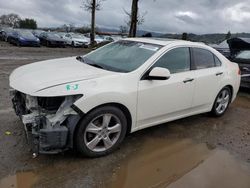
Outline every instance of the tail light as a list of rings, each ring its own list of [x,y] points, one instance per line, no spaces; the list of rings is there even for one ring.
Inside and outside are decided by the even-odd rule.
[[[239,67],[238,71],[238,75],[241,75],[241,71]]]

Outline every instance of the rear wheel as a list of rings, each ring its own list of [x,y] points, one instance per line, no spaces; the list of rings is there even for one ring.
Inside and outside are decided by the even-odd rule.
[[[119,109],[115,107],[111,106],[105,106],[94,110],[88,114],[84,118],[79,125],[76,135],[76,143],[78,151],[82,154],[89,157],[98,157],[106,155],[117,149],[117,148],[123,140],[125,136],[127,127],[127,121],[125,116],[123,112]]]
[[[232,94],[230,89],[228,87],[224,87],[219,93],[216,98],[211,112],[213,115],[218,117],[223,115],[226,111],[231,101]]]
[[[49,41],[46,41],[46,46],[48,47],[52,46],[51,45]]]

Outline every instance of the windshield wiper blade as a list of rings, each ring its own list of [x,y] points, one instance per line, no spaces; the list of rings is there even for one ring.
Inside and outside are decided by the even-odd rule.
[[[85,58],[81,56],[77,56],[76,58],[77,60],[85,63],[92,66],[102,69],[104,69],[104,67],[98,64],[94,63],[90,63],[88,59],[85,59]]]
[[[105,68],[101,66],[101,65],[93,63],[85,63],[87,64],[101,69],[103,69]]]
[[[78,56],[75,58],[79,61],[84,62],[84,58],[82,56]]]

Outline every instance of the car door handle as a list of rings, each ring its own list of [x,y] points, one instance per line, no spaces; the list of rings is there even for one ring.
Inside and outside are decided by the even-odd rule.
[[[223,75],[223,72],[220,72],[216,73],[216,77],[217,76]]]
[[[185,83],[191,82],[195,79],[191,78],[188,78],[183,81]]]

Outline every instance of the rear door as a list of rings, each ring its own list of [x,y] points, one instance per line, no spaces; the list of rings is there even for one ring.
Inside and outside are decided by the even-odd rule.
[[[213,53],[208,50],[201,48],[192,48],[191,53],[192,51],[192,56],[193,68],[195,73],[195,77],[196,83],[193,101],[193,107],[200,108],[202,109],[205,108],[213,103],[219,91],[220,85],[221,85],[221,81],[223,78],[225,74],[224,70],[220,61]]]

